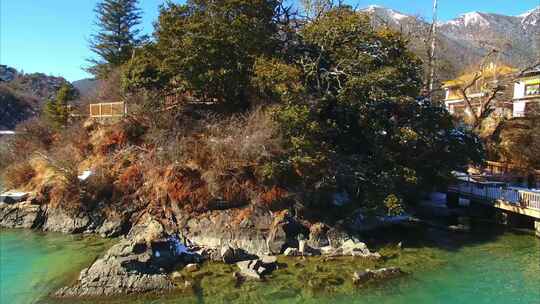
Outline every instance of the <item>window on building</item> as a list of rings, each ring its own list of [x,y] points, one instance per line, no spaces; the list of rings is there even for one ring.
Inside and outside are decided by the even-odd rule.
[[[525,96],[540,95],[540,83],[536,83],[538,84],[530,84],[525,86]]]

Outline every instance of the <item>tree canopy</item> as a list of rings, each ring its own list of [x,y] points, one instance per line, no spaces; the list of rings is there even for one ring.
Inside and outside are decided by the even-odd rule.
[[[44,113],[46,118],[51,125],[56,128],[61,128],[66,126],[68,122],[70,113],[69,109],[68,102],[74,100],[77,96],[77,92],[71,85],[65,84],[58,90],[55,98],[47,100],[44,107]]]
[[[221,1],[193,0],[184,5],[168,4],[162,8],[156,25],[155,42],[139,50],[137,55],[125,68],[125,85],[132,90],[147,90],[188,92],[200,100],[220,102],[242,111],[257,100],[268,106],[283,141],[284,152],[271,161],[261,165],[259,169],[266,182],[297,191],[307,205],[329,204],[336,193],[341,193],[365,207],[381,208],[390,213],[398,212],[406,201],[413,201],[421,192],[443,184],[450,179],[451,171],[482,160],[483,148],[475,136],[467,131],[455,129],[450,114],[443,108],[419,97],[423,82],[421,62],[407,47],[407,42],[400,34],[385,27],[373,28],[368,16],[347,6],[340,6],[325,10],[285,35],[279,19],[280,2],[264,0],[227,0]]]
[[[92,65],[89,69],[90,72],[99,77],[103,77],[111,70],[127,62],[131,57],[135,48],[140,45],[143,40],[140,36],[140,29],[137,28],[141,21],[141,12],[138,6],[138,0],[104,0],[97,4],[95,11],[97,18],[96,24],[99,29],[97,33],[90,38],[90,49],[96,54],[98,58],[89,60]]]

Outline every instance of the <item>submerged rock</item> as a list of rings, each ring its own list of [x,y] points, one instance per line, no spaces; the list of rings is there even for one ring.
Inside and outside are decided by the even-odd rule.
[[[262,259],[252,260],[243,261],[236,263],[240,270],[240,275],[255,279],[262,279],[263,276],[270,273],[276,269],[277,265],[277,258],[273,257],[263,257]]]
[[[357,272],[353,272],[353,283],[357,285],[362,285],[374,281],[380,281],[393,278],[398,277],[404,274],[400,268],[394,267],[390,267],[388,268],[383,268],[375,270],[366,269],[365,271]]]

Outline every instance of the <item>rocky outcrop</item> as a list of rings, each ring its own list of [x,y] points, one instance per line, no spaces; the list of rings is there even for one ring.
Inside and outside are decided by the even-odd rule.
[[[14,80],[18,73],[16,69],[13,68],[6,65],[0,65],[0,82],[9,82],[13,80]]]
[[[128,226],[128,220],[124,217],[117,216],[105,219],[98,229],[95,231],[103,237],[110,238],[119,236],[127,230]]]
[[[91,218],[87,215],[82,213],[77,215],[73,215],[69,214],[65,211],[59,208],[46,208],[45,215],[45,220],[42,229],[45,231],[50,231],[66,233],[79,233],[84,232],[91,223]]]
[[[255,255],[264,255],[269,253],[276,254],[280,254],[288,247],[287,244],[297,244],[297,235],[305,230],[302,225],[296,222],[292,217],[287,214],[283,213],[273,215],[269,212],[261,209],[254,209],[250,217],[236,224],[236,213],[230,210],[218,211],[213,211],[198,217],[187,220],[181,231],[182,235],[191,242],[200,246],[220,250],[224,247],[241,248],[247,253]]]
[[[0,227],[9,228],[36,228],[40,224],[42,216],[41,208],[39,205],[33,204],[29,201],[20,203],[12,204],[0,203]]]
[[[375,270],[366,269],[365,271],[357,272],[353,272],[353,283],[357,285],[363,285],[372,282],[382,281],[398,277],[405,274],[400,268],[394,267],[390,267],[388,268],[383,268]]]
[[[107,296],[119,294],[136,293],[155,291],[166,291],[175,288],[172,280],[168,273],[180,263],[193,260],[187,253],[179,249],[176,242],[165,234],[162,226],[154,220],[148,218],[146,223],[134,227],[128,236],[108,250],[104,256],[96,261],[88,268],[83,270],[75,284],[61,289],[54,294],[58,297]]]

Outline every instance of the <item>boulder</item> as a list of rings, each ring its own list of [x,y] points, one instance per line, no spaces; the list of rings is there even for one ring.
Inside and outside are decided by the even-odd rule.
[[[382,268],[377,270],[373,270],[367,269],[365,271],[357,272],[353,272],[353,283],[357,285],[361,285],[365,284],[369,282],[380,281],[394,278],[400,276],[404,274],[400,268],[394,267],[390,267],[388,268]]]
[[[103,237],[107,238],[111,238],[119,236],[123,232],[125,223],[122,218],[118,217],[117,218],[107,219],[104,221],[102,225],[95,231]]]
[[[40,205],[35,205],[29,202],[21,202],[23,203],[12,204],[0,203],[0,227],[7,228],[37,228],[41,224],[42,220],[42,214]]]
[[[240,274],[247,277],[257,279],[261,279],[261,273],[265,271],[264,267],[257,265],[257,260],[246,260],[248,261],[243,261],[236,263],[240,270]]]
[[[232,264],[241,261],[257,258],[257,256],[248,253],[244,250],[240,248],[234,248],[230,246],[225,246],[221,248],[221,259],[224,263],[228,264]]]
[[[285,256],[299,256],[301,255],[298,249],[296,248],[292,248],[290,247],[286,249],[283,254]]]
[[[195,272],[199,270],[200,268],[199,264],[191,263],[185,266],[185,270],[188,272]]]
[[[49,206],[45,213],[45,220],[43,226],[43,231],[50,231],[66,233],[80,233],[85,231],[92,223],[90,218],[87,214],[81,213],[75,215],[69,214],[65,211],[59,208],[52,208]]]
[[[235,210],[211,211],[196,217],[192,217],[186,218],[184,223],[182,223],[182,235],[191,242],[199,246],[204,249],[206,255],[213,260],[221,260],[221,249],[225,246],[229,246],[235,248],[242,248],[245,252],[256,255],[263,255],[269,252],[266,238],[272,223],[272,217],[267,211],[255,209],[250,217],[238,225],[234,224],[238,216],[235,212]]]
[[[240,270],[240,274],[249,278],[258,279],[262,279],[264,275],[269,274],[277,268],[277,259],[274,257],[267,257],[262,259],[242,261],[236,263]]]
[[[283,211],[275,215],[267,240],[268,248],[271,254],[280,254],[288,247],[298,247],[298,240],[300,236],[307,234],[307,229],[293,218],[288,211]]]
[[[65,297],[108,296],[120,294],[170,290],[174,288],[171,277],[166,273],[174,268],[176,264],[183,263],[182,255],[177,254],[173,242],[166,238],[159,223],[150,219],[132,229],[127,238],[123,238],[120,242],[109,249],[102,258],[98,259],[88,268],[82,271],[77,282],[72,286],[64,287],[54,294],[59,297]],[[179,278],[174,273],[172,277]],[[153,237],[161,237],[156,239]]]
[[[341,247],[343,256],[344,255],[349,255],[353,256],[366,254],[369,253],[369,249],[368,249],[366,244],[357,240],[349,239],[343,243]]]
[[[262,257],[261,258],[261,262],[264,264],[276,264],[277,262],[277,256],[264,256]]]

